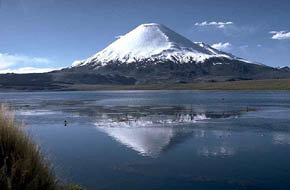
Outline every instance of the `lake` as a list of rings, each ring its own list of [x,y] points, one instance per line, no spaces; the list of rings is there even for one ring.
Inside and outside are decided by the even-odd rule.
[[[27,132],[39,143],[42,150],[54,164],[56,173],[61,178],[85,186],[89,190],[102,189],[106,190],[113,189],[214,189],[290,189],[290,92],[286,91],[118,91],[95,91],[93,92],[28,92],[0,93],[0,99],[13,109],[18,122],[23,123]],[[63,125],[66,119],[67,125]]]

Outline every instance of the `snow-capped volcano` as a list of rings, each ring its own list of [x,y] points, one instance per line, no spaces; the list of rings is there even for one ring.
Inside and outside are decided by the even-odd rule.
[[[280,69],[270,67],[257,63],[250,62],[213,48],[201,42],[193,42],[180,35],[168,28],[159,24],[152,23],[150,24],[142,24],[130,32],[118,39],[103,50],[89,58],[82,61],[78,61],[74,62],[73,66],[57,71],[36,75],[37,74],[21,75],[3,75],[0,81],[2,86],[8,86],[12,84],[18,87],[22,85],[22,80],[26,81],[25,86],[25,90],[28,83],[32,87],[29,89],[58,89],[63,88],[69,85],[77,85],[81,84],[90,85],[116,85],[161,84],[191,83],[210,82],[265,79],[290,78],[290,70],[286,68]],[[60,86],[55,85],[60,83]]]
[[[208,82],[244,80],[287,77],[288,71],[284,73],[280,70],[271,68],[261,64],[248,61],[216,49],[202,42],[194,42],[180,35],[163,25],[154,23],[149,24],[143,24],[118,39],[103,50],[89,58],[82,61],[75,61],[72,67],[63,70],[67,76],[65,79],[67,82],[76,81],[84,83],[113,84],[153,84],[176,83],[188,83],[204,81]],[[78,79],[71,76],[83,76]]]
[[[73,66],[83,66],[87,64],[92,64],[96,63],[101,66],[113,61],[118,61],[122,63],[130,63],[145,60],[169,60],[182,63],[193,62],[202,62],[207,59],[214,57],[222,57],[230,59],[237,59],[237,58],[229,54],[214,49],[209,46],[202,43],[195,43],[180,35],[163,25],[154,23],[144,24],[140,25],[132,31],[121,37],[106,48],[86,60],[73,62]]]

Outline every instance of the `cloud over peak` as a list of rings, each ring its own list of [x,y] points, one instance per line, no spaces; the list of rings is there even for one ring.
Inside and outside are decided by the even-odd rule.
[[[205,22],[197,23],[199,22],[195,23],[195,26],[203,27],[207,26],[211,26],[219,28],[224,28],[229,25],[233,25],[234,23],[230,21],[228,22],[218,22],[214,21],[210,22],[204,21]]]
[[[272,31],[268,33],[273,34],[272,39],[279,40],[281,40],[290,39],[290,32],[282,31]]]
[[[233,47],[232,46],[229,42],[225,42],[225,43],[220,42],[220,43],[213,44],[211,47],[216,49],[219,50],[224,51],[229,50]]]

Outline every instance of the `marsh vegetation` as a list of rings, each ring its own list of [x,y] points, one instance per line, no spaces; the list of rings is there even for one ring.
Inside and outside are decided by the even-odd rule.
[[[9,111],[1,104],[0,111],[0,189],[7,190],[40,190],[38,189],[47,190],[79,190],[83,189],[82,187],[74,184],[62,184],[56,176],[53,171],[53,167],[41,152],[39,147],[23,130],[14,120],[13,114]]]

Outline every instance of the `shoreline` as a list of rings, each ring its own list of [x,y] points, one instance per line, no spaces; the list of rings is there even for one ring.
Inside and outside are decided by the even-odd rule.
[[[178,83],[172,84],[159,84],[137,85],[94,85],[82,84],[64,85],[58,84],[59,88],[52,89],[48,89],[44,87],[37,87],[37,88],[29,86],[22,86],[8,87],[6,88],[0,87],[0,92],[46,92],[69,91],[112,91],[125,90],[129,91],[140,90],[204,90],[209,91],[213,90],[213,91],[217,90],[226,91],[286,91],[290,90],[290,79],[269,79],[267,80],[247,80],[239,81],[217,82],[188,83],[182,84]]]

